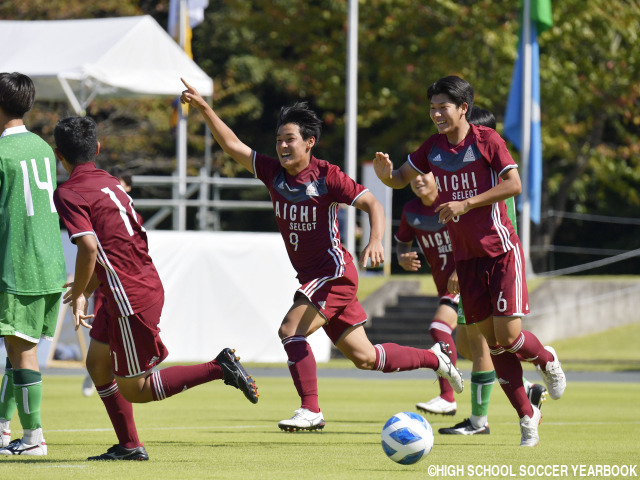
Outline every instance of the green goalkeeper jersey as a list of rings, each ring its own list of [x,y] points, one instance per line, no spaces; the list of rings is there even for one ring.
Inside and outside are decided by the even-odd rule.
[[[56,160],[52,148],[37,135],[29,132],[23,126],[7,129],[0,138],[0,291],[20,295],[42,295],[61,292],[66,281],[66,269],[61,237],[59,219],[53,200],[53,192],[56,187]]]

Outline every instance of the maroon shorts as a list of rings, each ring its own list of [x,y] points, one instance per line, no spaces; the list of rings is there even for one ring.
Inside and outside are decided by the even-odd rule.
[[[514,249],[496,257],[478,257],[466,260],[456,261],[456,268],[458,275],[460,287],[460,294],[467,325],[479,322],[490,316],[499,317],[521,317],[529,313],[528,294],[524,269],[524,259],[521,247],[518,243]]]
[[[90,331],[90,336],[93,340],[109,345],[113,371],[115,375],[122,377],[133,377],[142,374],[161,362],[167,357],[168,351],[160,337],[159,323],[164,301],[164,296],[160,300],[145,310],[129,316],[115,318],[110,316],[107,308],[101,308],[97,313]]]
[[[352,262],[344,267],[344,275],[338,276],[317,278],[302,285],[296,292],[294,300],[301,295],[305,296],[315,307],[322,316],[327,320],[323,327],[326,333],[335,345],[345,331],[355,325],[366,323],[367,315],[357,298],[358,280],[358,274],[355,266]]]

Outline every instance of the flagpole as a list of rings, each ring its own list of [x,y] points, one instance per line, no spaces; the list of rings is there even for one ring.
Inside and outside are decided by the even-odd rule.
[[[178,104],[177,109],[176,142],[176,172],[178,179],[178,185],[174,184],[173,193],[173,197],[178,200],[177,205],[174,209],[173,222],[173,229],[181,231],[186,230],[186,207],[184,203],[186,192],[187,125],[187,119],[183,110],[182,105]],[[179,45],[184,51],[186,43],[186,38],[187,4],[186,0],[180,0],[179,13]]]
[[[357,95],[358,53],[358,0],[348,0],[348,26],[347,49],[347,82],[346,105],[346,128],[345,151],[345,173],[356,181],[357,175],[357,163],[356,159],[357,151]],[[356,224],[356,208],[347,208],[347,236],[345,244],[346,249],[356,258],[355,238]]]
[[[531,128],[532,96],[532,45],[530,5],[531,0],[524,0],[522,26],[523,63],[522,78],[522,120],[521,159],[522,195],[521,239],[525,263],[525,271],[528,277],[534,275],[530,257],[531,230],[530,225],[531,210],[530,191],[530,176]]]

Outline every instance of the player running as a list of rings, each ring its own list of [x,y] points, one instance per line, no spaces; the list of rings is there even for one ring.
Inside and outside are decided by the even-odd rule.
[[[321,327],[340,351],[360,369],[392,372],[429,367],[448,380],[456,392],[462,391],[462,377],[451,361],[444,345],[437,342],[429,351],[387,343],[373,346],[367,337],[363,326],[367,319],[363,309],[357,298],[358,275],[351,256],[342,246],[338,229],[337,211],[341,202],[367,212],[371,226],[370,240],[360,256],[360,264],[365,266],[369,260],[374,268],[383,262],[384,211],[381,205],[369,191],[346,175],[338,167],[312,155],[312,150],[319,142],[322,121],[303,102],[281,109],[276,129],[276,158],[260,154],[241,142],[192,86],[183,80],[186,87],[180,100],[197,108],[203,115],[215,139],[225,152],[264,183],[270,192],[276,219],[290,259],[301,285],[294,295],[293,304],[283,320],[278,333],[287,354],[290,372],[302,404],[293,417],[279,422],[278,427],[286,431],[324,429],[325,423],[318,401],[316,361],[306,338]]]
[[[73,242],[78,248],[74,281],[66,285],[69,289],[64,296],[64,301],[72,306],[76,329],[81,325],[90,329],[91,339],[86,361],[87,369],[110,418],[119,442],[100,455],[89,457],[88,460],[148,460],[149,456],[138,437],[131,404],[162,400],[195,386],[218,379],[241,390],[252,403],[258,403],[256,384],[246,372],[231,349],[226,348],[212,361],[197,365],[177,366],[151,371],[169,355],[160,337],[159,321],[164,301],[163,285],[148,253],[147,235],[133,206],[133,202],[117,178],[97,168],[94,162],[100,149],[95,121],[86,117],[70,117],[59,121],[55,128],[56,155],[71,177],[54,192],[55,204]],[[94,315],[86,315],[87,300],[98,286],[104,295],[106,303],[97,312],[91,327],[85,322]]]
[[[438,214],[434,211],[438,205],[438,195],[435,181],[432,172],[424,175],[418,175],[409,183],[416,197],[405,204],[403,208],[400,225],[395,235],[398,263],[405,271],[417,272],[422,266],[417,252],[412,249],[415,240],[429,265],[439,298],[439,305],[429,326],[429,333],[435,342],[441,341],[450,346],[452,364],[456,365],[458,353],[452,335],[457,323],[457,314],[459,295],[453,292],[458,292],[457,278],[451,244],[447,227],[438,221]],[[445,415],[455,415],[457,408],[453,389],[444,379],[439,378],[440,395],[425,403],[419,403],[415,406],[421,411]],[[467,348],[462,355],[467,354]]]
[[[507,214],[504,200],[520,193],[521,184],[516,165],[507,149],[504,140],[492,129],[467,123],[467,115],[473,105],[474,93],[471,84],[458,77],[449,75],[429,86],[427,94],[430,101],[430,115],[439,132],[423,143],[400,168],[394,170],[388,155],[378,151],[374,160],[374,168],[381,181],[392,188],[404,188],[416,175],[434,172],[441,204],[436,210],[442,223],[447,223],[453,247],[461,294],[467,325],[476,324],[488,343],[493,363],[502,388],[517,412],[520,420],[521,446],[535,446],[539,443],[538,428],[541,418],[540,410],[529,402],[522,381],[522,367],[516,353],[539,367],[552,399],[561,398],[566,386],[566,380],[553,347],[543,347],[535,335],[521,329],[521,318],[529,312],[522,247]]]

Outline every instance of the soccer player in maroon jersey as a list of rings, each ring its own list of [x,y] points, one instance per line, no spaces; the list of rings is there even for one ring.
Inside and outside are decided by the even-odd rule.
[[[125,193],[129,194],[132,189],[131,174],[119,167],[115,166],[109,170],[109,173],[118,179],[124,189]],[[93,312],[94,316],[102,306],[104,304],[105,298],[100,288],[96,288],[93,294]],[[91,396],[96,390],[90,375],[87,375],[83,381],[82,388],[82,394],[85,396]],[[142,225],[142,218],[138,214],[138,219]]]
[[[226,348],[212,361],[198,365],[176,366],[151,372],[152,368],[164,360],[168,352],[160,337],[159,321],[164,300],[164,292],[161,281],[148,253],[147,235],[133,206],[133,200],[127,194],[118,179],[96,167],[94,162],[100,148],[95,121],[86,117],[70,117],[59,121],[55,128],[56,155],[71,177],[54,191],[54,202],[72,241],[78,247],[74,281],[64,286],[70,287],[62,301],[71,305],[76,326],[89,327],[87,320],[93,316],[86,314],[87,300],[99,285],[107,301],[97,313],[90,331],[91,340],[86,361],[87,369],[106,408],[119,442],[100,455],[87,458],[91,460],[148,460],[148,454],[138,437],[131,404],[162,400],[195,386],[218,379],[241,390],[252,403],[258,403],[256,384],[235,357],[233,350]]]
[[[216,141],[227,154],[265,183],[271,195],[276,219],[290,259],[301,285],[294,295],[293,304],[282,322],[278,333],[287,354],[290,373],[302,403],[291,418],[278,423],[280,429],[287,431],[323,429],[325,424],[318,400],[316,361],[306,338],[321,327],[341,352],[359,368],[386,372],[430,368],[449,380],[457,392],[463,391],[461,375],[452,364],[444,345],[437,343],[429,351],[387,343],[373,346],[367,337],[363,327],[367,317],[357,298],[358,275],[351,256],[341,244],[336,213],[340,203],[351,205],[369,214],[371,236],[360,257],[361,265],[379,266],[383,261],[384,210],[382,206],[369,191],[346,175],[338,167],[311,154],[320,137],[322,121],[303,102],[281,109],[276,131],[276,145],[277,159],[257,153],[239,140],[235,134],[218,116],[193,87],[183,80],[186,87],[180,100],[197,108],[203,115]]]
[[[428,263],[440,298],[440,303],[430,324],[429,332],[435,342],[441,341],[449,345],[452,363],[456,364],[457,352],[452,333],[456,326],[459,294],[455,293],[458,289],[458,282],[451,244],[447,227],[438,221],[438,215],[435,210],[438,205],[438,194],[433,173],[416,176],[410,183],[412,190],[417,197],[404,204],[400,225],[395,235],[398,264],[407,271],[419,271],[421,264],[418,253],[411,248],[415,240]],[[428,402],[415,404],[418,409],[430,413],[449,415],[455,415],[457,408],[453,390],[449,384],[439,377],[440,395]],[[470,358],[467,350],[461,352],[465,357]]]
[[[442,223],[447,223],[452,243],[467,324],[477,324],[489,346],[493,362],[502,387],[520,417],[521,446],[536,446],[539,440],[538,428],[541,418],[540,410],[529,402],[522,381],[522,369],[516,353],[538,366],[552,398],[560,399],[566,386],[566,379],[554,349],[542,345],[535,335],[521,329],[521,318],[529,312],[523,256],[520,242],[508,217],[504,200],[520,193],[521,183],[516,164],[507,150],[505,142],[493,129],[468,123],[467,117],[473,105],[474,93],[471,85],[460,77],[450,76],[438,80],[428,88],[427,95],[430,101],[430,115],[438,130],[417,149],[400,168],[395,169],[387,154],[377,152],[373,166],[380,181],[393,188],[402,188],[420,173],[434,172],[441,204],[436,210]]]

